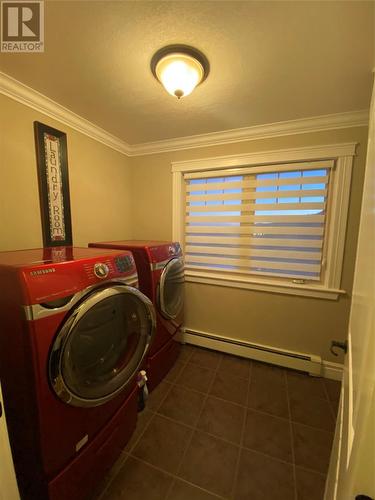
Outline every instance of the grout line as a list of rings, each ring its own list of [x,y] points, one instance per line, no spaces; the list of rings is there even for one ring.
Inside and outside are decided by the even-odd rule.
[[[242,452],[244,438],[246,426],[247,418],[248,407],[250,392],[250,387],[252,375],[253,364],[254,363],[250,362],[247,388],[246,401],[246,406],[244,414],[244,417],[242,425],[240,441],[239,450],[234,475],[231,493],[229,498],[234,499],[235,497],[235,491],[239,474],[240,460]]]
[[[119,466],[115,473],[112,474],[112,476],[106,485],[104,489],[100,494],[97,500],[101,500],[104,495],[122,468],[122,467],[129,457],[130,456],[135,457],[131,453],[134,449],[149,426],[154,417],[155,412],[148,411],[152,414],[148,421],[138,437],[133,444],[129,449],[130,450],[125,451],[126,446],[122,451],[120,455],[118,461],[122,456],[124,460],[121,460],[121,466]],[[111,474],[113,468],[117,466],[117,460],[108,473]]]
[[[204,400],[202,402],[201,408],[197,418],[195,426],[191,428],[191,435],[188,441],[179,463],[176,473],[176,477],[179,477],[179,473],[181,469],[182,465],[192,441],[194,434],[197,429],[198,423],[202,414],[204,407],[209,396],[209,393],[212,387],[222,361],[223,357],[221,357],[217,365],[215,370],[212,369],[213,373],[212,379],[207,390]],[[165,500],[169,500],[167,499],[170,498],[170,494],[172,490],[173,482],[165,496]]]
[[[247,408],[247,406],[243,404],[226,399],[224,399],[220,397],[213,394],[209,396],[212,397],[216,399],[224,402],[231,403],[242,408]],[[198,393],[205,396],[206,394],[207,393],[192,388],[181,384],[176,382],[172,383],[172,384],[178,386],[176,387],[181,387],[185,389],[189,390],[193,392]],[[247,382],[249,381],[245,379],[244,379],[241,379]],[[283,417],[278,417],[281,418]]]
[[[331,400],[329,400],[329,404],[333,417],[335,423],[336,425],[337,419],[338,412],[335,409],[334,404]]]
[[[193,349],[186,359],[180,361],[181,367],[173,380],[163,379],[170,386],[161,400],[156,410],[154,409],[145,409],[151,414],[150,418],[131,447],[126,452],[123,450],[120,456],[108,473],[111,477],[107,483],[104,489],[96,499],[99,500],[102,498],[130,456],[134,459],[146,464],[151,467],[172,477],[173,479],[164,500],[174,500],[170,496],[173,486],[177,480],[184,482],[194,487],[211,494],[221,499],[225,498],[217,494],[188,481],[177,475],[181,469],[183,461],[189,448],[205,405],[209,397],[228,403],[230,403],[245,409],[244,419],[242,425],[240,443],[236,443],[202,430],[207,435],[223,441],[239,449],[230,499],[234,498],[236,483],[238,478],[240,459],[242,449],[246,449],[258,454],[285,464],[292,465],[293,469],[295,492],[295,497],[297,500],[296,479],[296,469],[293,431],[292,424],[296,423],[305,427],[323,431],[332,434],[332,431],[293,421],[291,415],[287,374],[285,369],[284,373],[287,398],[289,419],[248,407],[250,392],[250,387],[252,379],[253,362],[249,360],[250,364],[247,388],[246,404],[244,405],[209,394],[213,384],[223,362],[224,354],[217,352],[221,357],[215,369],[212,369],[190,361],[194,353],[195,345]],[[158,415],[172,421],[189,428],[191,431],[191,435],[179,464],[176,474],[170,473],[131,454],[148,428],[155,415]],[[270,416],[283,421],[287,420],[290,424],[292,455],[292,463],[284,461],[278,458],[250,448],[243,446],[248,411]],[[167,397],[174,386],[181,387],[187,390],[198,393],[204,396],[199,414],[196,420],[196,424],[192,426],[171,418],[158,412]],[[206,393],[177,383],[177,380],[188,364],[205,368],[213,372],[213,376]],[[323,381],[324,388],[334,420],[336,421],[336,415],[325,384]],[[298,468],[324,476],[327,474],[298,464]],[[113,468],[117,469],[115,473],[111,474]],[[237,378],[245,379],[242,376]]]
[[[124,460],[121,460],[121,465],[111,477],[107,483],[103,491],[101,491],[97,500],[101,500],[105,493],[108,489],[110,485],[117,476],[118,473],[129,456],[139,459],[132,454],[132,453],[145,433],[154,417],[157,413],[157,409],[159,409],[174,385],[175,385],[173,381],[170,381],[165,378],[164,377],[163,381],[170,385],[156,410],[152,410],[147,408],[147,402],[145,408],[151,415],[149,420],[144,427],[137,438],[129,449],[125,452],[125,447],[118,459],[119,460],[123,456]],[[187,364],[193,353],[193,350],[188,357],[187,361],[183,363],[183,365],[178,373],[177,378]],[[111,474],[112,469],[117,465],[117,460],[108,473],[108,475]]]
[[[176,477],[173,477],[173,478],[169,487],[164,498],[164,500],[166,500],[170,497],[174,484],[175,486],[176,481]]]
[[[291,448],[292,454],[293,469],[294,489],[294,494],[295,500],[298,500],[297,483],[296,467],[295,460],[295,456],[294,439],[293,432],[292,417],[290,403],[289,387],[288,382],[288,378],[285,372],[285,379],[287,398],[288,409],[289,417],[290,439]]]
[[[145,432],[149,426],[155,415],[155,414],[154,410],[152,413],[150,410],[151,415],[149,420],[145,425],[143,429],[140,433],[138,437],[134,442],[130,448],[126,451],[126,453],[131,454],[134,449]]]
[[[217,498],[223,500],[226,498],[219,495],[218,494],[204,488],[188,481],[185,479],[180,477],[176,477],[176,479],[185,483],[196,488]],[[171,500],[173,500],[172,498]]]
[[[331,398],[330,397],[326,383],[323,380],[323,384],[324,388],[329,404],[330,409],[334,419],[335,424],[337,420],[337,414],[335,411],[333,404],[334,404]]]
[[[94,496],[92,500],[101,500],[104,496],[114,479],[122,468],[128,457],[128,454],[122,451],[120,455],[116,461],[109,470],[97,488],[104,486],[100,491],[97,489],[92,492]]]
[[[165,378],[164,380],[165,380],[169,383],[173,385],[176,385],[176,381],[179,377],[183,371],[189,363],[188,360],[187,362],[181,363],[181,366],[179,370],[173,379],[169,379]]]
[[[309,468],[303,465],[296,465],[296,468],[298,468],[308,472],[314,473],[323,477],[326,479],[327,477],[328,471],[328,469],[326,473]]]
[[[220,499],[225,500],[225,497],[223,497],[213,492],[195,484],[185,479],[180,477],[173,473],[164,470],[155,465],[148,462],[138,457],[132,456],[131,457],[131,458],[147,466],[156,470],[161,473],[170,477],[173,479],[172,484],[177,480],[185,483],[200,490],[210,494]],[[168,496],[169,494],[169,490],[167,494]],[[163,499],[166,500],[166,497]]]
[[[212,433],[206,431],[200,430],[197,426],[193,426],[180,421],[174,419],[161,413],[155,412],[155,415],[159,416],[171,422],[176,423],[180,425],[188,428],[191,430],[197,430],[209,436],[224,442],[230,445],[234,446],[238,448],[243,448],[247,450],[251,451],[255,453],[274,460],[284,464],[293,465],[293,461],[287,461],[274,456],[252,448],[250,448],[242,444],[241,445],[242,438],[239,444]],[[246,412],[241,432],[241,438],[246,426]],[[130,454],[132,452],[127,452]]]
[[[243,449],[259,455],[261,456],[275,461],[286,465],[293,466],[293,462],[289,462],[278,457],[273,456],[258,450],[244,446],[242,446]]]
[[[329,430],[323,428],[311,426],[311,425],[291,420],[291,423],[300,426],[306,427],[313,430],[318,431],[324,432],[331,435],[332,436],[334,435],[335,429]]]
[[[134,455],[130,454],[131,458],[139,461],[167,475],[172,477],[174,480],[171,485],[167,495],[169,495],[174,483],[176,479],[216,496],[219,498],[226,498],[220,496],[215,493],[185,479],[177,475],[179,470],[177,470],[176,474],[167,471],[149,462]],[[288,462],[278,458],[253,449],[242,446],[243,448],[261,456],[268,458],[287,465],[295,465],[290,462]],[[317,474],[325,478],[327,474],[304,466],[298,466],[300,469]],[[207,434],[218,439],[221,439],[217,436],[201,431]],[[164,417],[169,420],[185,425],[172,419],[168,417]],[[187,448],[181,460],[182,464],[183,459],[186,454]],[[193,432],[194,426],[188,426]],[[233,443],[227,441],[222,439],[222,440],[229,443],[233,445]],[[168,496],[164,498],[167,500]],[[232,495],[230,498],[234,498]],[[235,475],[235,480],[237,479]],[[245,425],[242,427],[245,428]]]
[[[261,414],[274,417],[275,418],[288,421],[290,420],[294,423],[305,425],[312,428],[321,430],[325,430],[328,432],[333,432],[323,428],[307,424],[293,420],[290,415],[289,418],[279,416],[269,412],[249,407],[248,404],[243,404],[221,398],[215,395],[211,395],[209,396],[222,401],[228,402],[255,412]],[[206,395],[206,393],[186,386],[179,383],[177,381],[178,376],[181,374],[183,367],[180,371],[176,377],[175,381],[166,380],[167,382],[173,385],[179,386],[191,391]],[[286,381],[288,371],[281,368],[279,369],[283,371],[284,377],[286,376]],[[332,408],[331,400],[328,398],[330,410],[333,411]],[[319,397],[315,399],[323,400],[327,402],[327,398],[319,398]],[[253,362],[249,359],[251,370],[253,366]],[[198,366],[206,368],[202,366],[192,362],[193,366]],[[243,377],[237,377],[243,380],[247,380]],[[336,421],[336,415],[334,415],[334,421]],[[189,364],[190,362],[189,360],[185,365]],[[284,385],[286,392],[286,382]],[[212,371],[221,371],[219,370],[211,370]],[[249,381],[249,377],[246,379]],[[268,363],[263,363],[266,365]],[[235,355],[232,356],[236,357]]]
[[[200,413],[196,425],[191,425],[174,419],[170,417],[160,413],[156,412],[156,416],[157,415],[161,417],[174,423],[176,423],[182,426],[187,427],[192,430],[197,430],[214,438],[222,441],[233,446],[239,447],[241,445],[237,442],[231,441],[215,434],[213,434],[207,431],[201,429],[197,427],[199,420],[201,412]],[[203,401],[203,406],[205,403],[205,401]]]

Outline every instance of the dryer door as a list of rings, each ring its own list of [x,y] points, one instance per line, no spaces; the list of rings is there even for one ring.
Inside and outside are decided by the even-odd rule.
[[[57,335],[50,354],[49,365],[50,382],[58,397],[68,404],[85,407],[101,405],[114,397],[126,387],[136,374],[144,357],[148,350],[155,327],[155,320],[153,307],[149,299],[135,288],[119,284],[115,284],[107,287],[95,290],[87,296],[77,307],[72,309]]]
[[[182,258],[174,258],[167,263],[167,264],[164,268],[160,278],[159,297],[159,305],[161,313],[168,319],[176,319],[181,314],[184,304],[184,263]]]

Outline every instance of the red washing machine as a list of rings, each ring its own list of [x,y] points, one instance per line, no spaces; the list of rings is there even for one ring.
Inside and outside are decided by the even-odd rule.
[[[140,290],[149,297],[155,306],[157,319],[157,329],[155,338],[150,348],[147,365],[148,384],[151,391],[163,378],[173,365],[178,356],[180,345],[175,339],[175,335],[182,325],[183,319],[184,295],[184,264],[180,244],[175,242],[155,241],[126,240],[124,241],[116,241],[89,243],[89,247],[94,247],[130,250],[134,257],[138,271]]]
[[[118,456],[134,430],[137,417],[137,392],[136,376],[150,345],[155,327],[155,314],[151,301],[137,289],[137,272],[131,252],[67,247],[8,252],[0,252],[0,284],[1,288],[0,309],[0,371],[13,457],[22,498],[26,500],[76,500],[86,498]]]

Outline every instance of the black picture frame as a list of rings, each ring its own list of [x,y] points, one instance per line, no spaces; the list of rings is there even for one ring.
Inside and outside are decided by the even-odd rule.
[[[69,183],[67,149],[67,138],[65,133],[37,121],[34,121],[34,130],[37,164],[40,205],[43,239],[43,247],[72,246],[72,232]]]

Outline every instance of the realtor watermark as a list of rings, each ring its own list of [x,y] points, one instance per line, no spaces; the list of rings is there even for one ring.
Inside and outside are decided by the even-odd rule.
[[[1,1],[1,52],[25,53],[44,52],[44,1],[23,0],[23,1],[10,0],[8,1]]]

